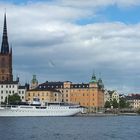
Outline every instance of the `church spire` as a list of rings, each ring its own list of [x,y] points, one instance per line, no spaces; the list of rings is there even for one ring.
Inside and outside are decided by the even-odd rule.
[[[3,34],[2,41],[1,50],[1,54],[8,54],[9,52],[9,46],[7,33],[7,29],[6,16],[6,12],[4,16],[4,21]]]

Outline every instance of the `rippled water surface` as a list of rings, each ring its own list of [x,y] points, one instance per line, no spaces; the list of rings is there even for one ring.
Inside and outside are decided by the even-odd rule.
[[[112,117],[20,117],[16,117],[0,118],[0,140],[139,140],[140,138],[140,116],[116,116]]]

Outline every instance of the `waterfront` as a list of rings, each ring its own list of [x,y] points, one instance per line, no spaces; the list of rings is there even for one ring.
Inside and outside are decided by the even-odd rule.
[[[0,118],[0,138],[2,138],[2,140],[133,140],[138,140],[140,137],[140,116],[112,116],[108,117],[20,117],[22,118],[14,117]]]

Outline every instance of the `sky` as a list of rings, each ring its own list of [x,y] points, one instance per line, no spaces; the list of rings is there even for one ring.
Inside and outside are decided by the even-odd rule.
[[[40,83],[47,81],[70,81],[74,83],[88,83],[90,80],[93,73],[95,73],[97,77],[102,79],[106,89],[111,90],[116,90],[121,93],[140,93],[140,18],[140,0],[63,0],[0,0],[0,43],[2,38],[3,24],[4,13],[6,8],[8,32],[8,38],[10,46],[13,48],[13,70],[14,78],[19,75],[21,83],[30,82],[34,73]]]

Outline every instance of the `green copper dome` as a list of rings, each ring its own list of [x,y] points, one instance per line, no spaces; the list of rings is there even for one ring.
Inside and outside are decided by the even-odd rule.
[[[33,75],[33,78],[31,82],[34,84],[34,83],[38,83],[37,78],[36,80],[36,75]]]
[[[97,83],[97,80],[95,74],[93,74],[91,79],[90,83]]]
[[[99,78],[98,83],[98,84],[100,88],[104,88],[104,85],[101,78]]]

